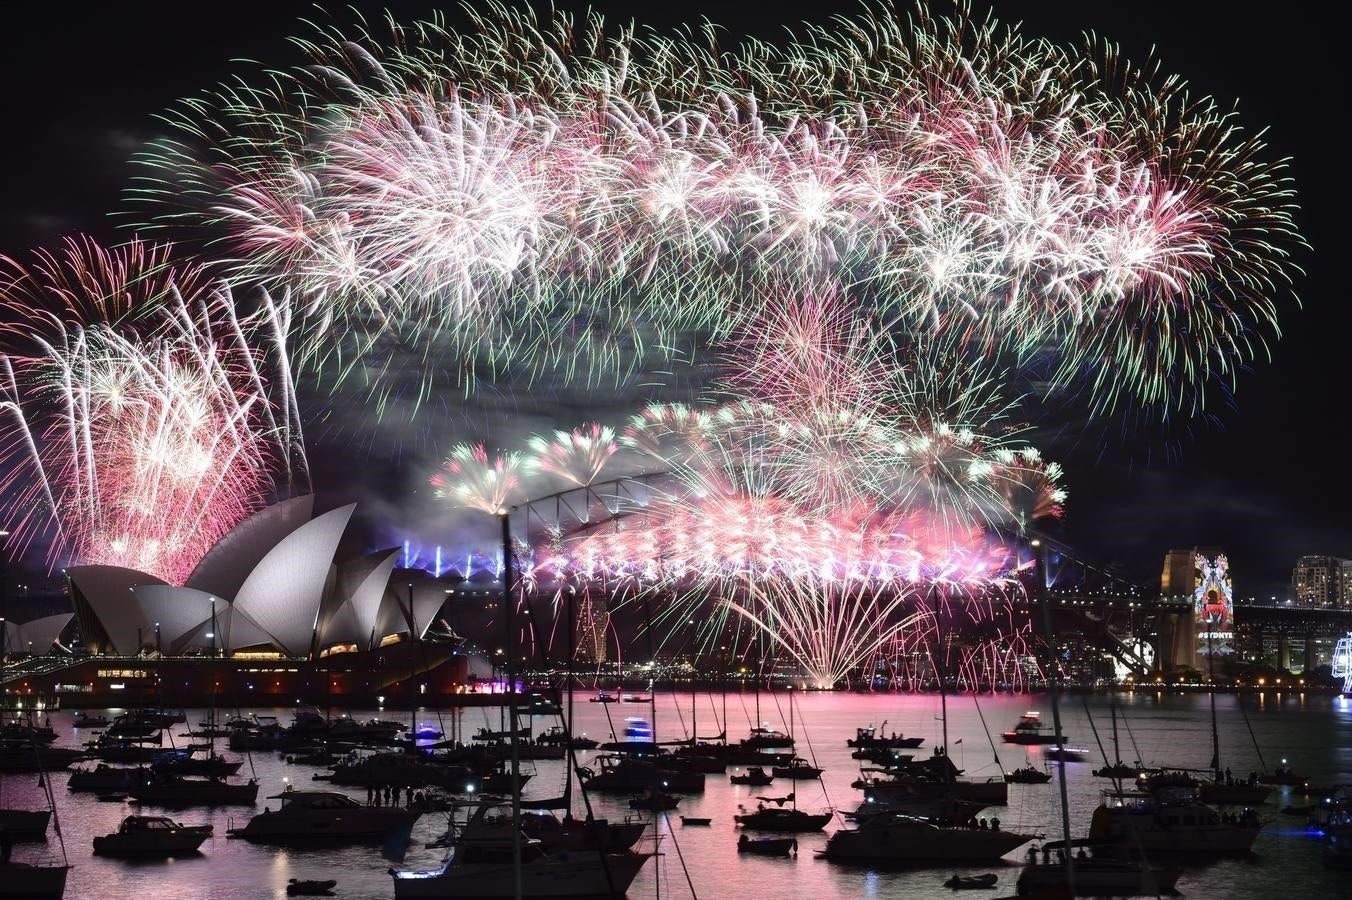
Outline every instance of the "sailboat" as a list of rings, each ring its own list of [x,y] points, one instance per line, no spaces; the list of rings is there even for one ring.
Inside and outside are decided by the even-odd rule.
[[[11,837],[6,833],[3,858],[0,862],[0,897],[27,898],[31,900],[61,900],[64,894],[68,874],[71,867],[67,858],[49,777],[42,777],[41,781],[50,817],[54,822],[54,830],[60,842],[61,864],[31,863],[20,862],[12,859]],[[31,748],[34,755],[43,752],[35,743]],[[36,771],[44,771],[40,758],[36,763]]]
[[[737,824],[758,830],[782,832],[804,832],[821,830],[832,819],[833,811],[829,809],[819,813],[809,813],[796,807],[796,790],[781,798],[757,797],[761,801],[756,811],[735,815],[734,819]],[[795,757],[795,762],[802,764],[796,769],[792,766],[785,768],[776,767],[773,772],[776,777],[798,778],[797,772],[809,769],[815,774],[800,776],[806,778],[820,778],[821,769]],[[790,733],[793,729],[794,705],[793,692],[790,690]],[[790,808],[783,808],[786,802],[792,804]]]
[[[1129,766],[1121,761],[1119,740],[1117,706],[1116,700],[1114,696],[1110,701],[1110,709],[1112,720],[1112,725],[1114,756],[1114,762],[1093,770],[1092,774],[1096,777],[1107,778],[1118,780],[1136,778],[1140,770],[1140,766]]]
[[[1030,848],[1027,864],[1019,876],[1017,891],[1019,895],[1047,894],[1053,896],[1155,896],[1171,891],[1182,870],[1156,868],[1141,860],[1125,860],[1071,855],[1071,847],[1084,847],[1088,842],[1071,840],[1065,762],[1059,766],[1059,799],[1063,841],[1044,843],[1042,862],[1038,862],[1036,852]],[[1064,748],[1064,738],[1061,734],[1059,699],[1059,678],[1048,678],[1048,685],[1058,746]],[[1049,602],[1045,589],[1045,560],[1040,560],[1038,575],[1044,589],[1041,596],[1044,628],[1049,645],[1053,638]],[[1030,544],[1035,548],[1042,543],[1035,538]],[[1058,859],[1052,860],[1052,850],[1058,851]],[[1096,837],[1091,830],[1091,842]]]
[[[815,780],[820,778],[823,769],[798,756],[793,756],[786,765],[772,767],[772,773],[774,777],[785,778],[792,780]],[[790,702],[789,733],[790,746],[794,739],[794,699],[792,690],[789,695]]]
[[[983,806],[1007,805],[1008,786],[1002,774],[982,781],[962,778],[963,771],[954,764],[948,754],[948,731],[946,686],[940,651],[932,653],[932,664],[938,681],[941,708],[942,738],[930,757],[921,761],[898,760],[896,766],[883,770],[873,770],[881,777],[862,779],[866,801],[886,807],[894,806],[899,799],[913,802],[932,801],[953,801],[979,803]],[[938,645],[944,642],[939,629],[939,608],[937,598],[934,607]],[[1002,770],[993,741],[990,741],[997,767]],[[983,729],[986,722],[982,713]]]

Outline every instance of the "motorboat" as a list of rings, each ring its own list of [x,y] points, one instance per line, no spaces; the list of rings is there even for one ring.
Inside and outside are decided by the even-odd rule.
[[[559,850],[602,850],[615,852],[631,849],[640,839],[648,823],[640,819],[626,819],[620,823],[602,819],[576,819],[567,815],[561,820],[547,810],[523,810],[520,819],[522,832],[529,838],[540,840],[543,848],[550,853]],[[509,816],[505,821],[506,828],[511,826]]]
[[[52,812],[47,809],[36,810],[0,809],[0,828],[14,840],[22,841],[31,840],[44,840]]]
[[[1090,752],[1088,748],[1068,746],[1049,746],[1043,751],[1044,759],[1051,761],[1057,761],[1067,763],[1078,763],[1086,761]]]
[[[0,897],[24,898],[24,900],[62,900],[70,865],[34,865],[12,861],[0,865]]]
[[[628,703],[648,703],[652,702],[652,698],[647,696],[629,694],[623,696],[623,702]]]
[[[42,725],[31,716],[23,720],[12,720],[0,726],[0,740],[9,740],[30,741],[37,744],[50,744],[55,742],[57,735],[48,718]]]
[[[286,891],[288,896],[330,896],[337,883],[336,879],[318,880],[303,880],[290,878]]]
[[[968,877],[955,874],[943,882],[943,886],[952,890],[968,890],[991,889],[996,886],[999,877],[994,873],[987,873]]]
[[[858,828],[837,831],[830,838],[820,855],[830,860],[852,862],[931,863],[972,863],[993,862],[1033,839],[1032,835],[1001,830],[997,828],[943,827],[926,820],[900,814],[873,817],[861,823]]]
[[[865,791],[865,798],[884,804],[896,796],[914,800],[959,800],[977,803],[987,806],[1008,804],[1008,786],[1001,774],[980,781],[961,777],[963,772],[940,747],[926,760],[908,762],[889,770],[871,770],[854,785]]]
[[[614,703],[619,702],[619,698],[604,691],[600,691],[595,697],[589,698],[589,702],[594,703]]]
[[[795,808],[784,808],[783,803],[792,799],[793,794],[786,798],[760,798],[778,805],[768,805],[762,802],[755,811],[736,814],[733,819],[737,825],[754,830],[787,833],[796,833],[818,831],[824,828],[831,820],[833,813],[829,811],[811,813]]]
[[[229,829],[228,836],[269,843],[296,843],[380,841],[393,832],[410,829],[421,815],[420,811],[390,806],[365,806],[343,793],[332,791],[288,790],[266,798],[280,801],[280,807],[275,811],[268,809],[252,817],[244,827]]]
[[[333,766],[332,783],[345,786],[378,787],[386,785],[420,788],[437,787],[453,793],[505,792],[511,790],[511,774],[496,774],[484,769],[498,766],[497,759],[491,760],[482,748],[476,757],[477,763],[455,762],[425,753],[383,752],[369,755]],[[524,786],[531,776],[527,773],[520,773],[520,784]]]
[[[900,749],[879,746],[856,749],[851,752],[851,758],[871,762],[877,765],[894,767],[913,760],[914,755],[902,753]]]
[[[184,775],[196,775],[212,777],[223,777],[236,774],[243,765],[243,761],[229,761],[215,754],[199,758],[190,752],[179,750],[171,750],[160,754],[151,760],[150,765],[155,771]]]
[[[491,804],[482,804],[471,816],[450,856],[438,868],[406,871],[390,870],[396,900],[411,898],[541,898],[622,897],[652,854],[629,851],[600,854],[594,851],[548,853],[538,840],[521,836],[515,840],[508,819],[506,826],[486,820]],[[514,865],[514,844],[519,849],[520,867]]]
[[[67,784],[68,789],[72,791],[107,792],[127,791],[136,781],[146,778],[144,769],[115,767],[100,762],[94,769],[76,769],[71,771]]]
[[[1017,883],[1017,895],[1069,895],[1071,883],[1077,896],[1130,897],[1135,896],[1155,897],[1175,893],[1174,887],[1182,873],[1181,868],[1151,865],[1142,861],[1080,856],[1073,861],[1073,882],[1064,861],[1030,863],[1021,870]]]
[[[96,836],[93,840],[93,853],[103,856],[126,857],[170,856],[197,852],[201,845],[213,833],[212,825],[185,826],[166,817],[156,816],[131,815],[123,819],[117,832],[102,836]]]
[[[1194,788],[1171,787],[1145,792],[1105,792],[1091,819],[1089,838],[1094,843],[1115,843],[1130,851],[1151,854],[1188,853],[1199,857],[1250,852],[1263,824],[1252,809],[1223,815],[1200,801]]]
[[[740,854],[751,854],[776,857],[787,857],[797,852],[797,838],[774,838],[770,837],[752,838],[745,834],[739,836],[737,847]]]
[[[772,748],[788,748],[793,747],[795,743],[794,738],[789,735],[772,728],[757,727],[752,729],[748,737],[740,741],[740,745],[745,748],[757,749]]]
[[[1233,805],[1250,807],[1263,805],[1272,793],[1273,787],[1260,784],[1251,784],[1246,781],[1203,781],[1197,786],[1199,797],[1204,803],[1220,805]]]
[[[543,732],[535,739],[535,743],[540,746],[564,746],[573,750],[589,750],[594,749],[599,745],[598,741],[582,736],[574,736],[570,739],[562,726],[555,725]]]
[[[406,737],[415,740],[438,740],[444,737],[444,732],[440,730],[434,725],[424,723],[412,731],[406,733]]]
[[[87,745],[89,756],[105,762],[138,765],[147,764],[163,752],[160,746],[145,746],[140,744],[117,741],[101,741]]]
[[[77,729],[100,729],[107,728],[110,724],[110,720],[105,716],[101,714],[92,714],[82,711],[78,711],[73,714],[72,726]]]
[[[707,817],[692,817],[684,815],[680,817],[683,826],[710,826],[712,819]]]
[[[899,813],[927,820],[944,820],[958,822],[967,822],[986,808],[986,804],[948,798],[916,799],[893,795],[885,803],[867,799],[853,812],[845,814],[846,819],[856,822],[861,822],[880,815]]]
[[[702,792],[705,787],[705,774],[698,772],[681,772],[661,768],[652,760],[613,755],[597,756],[595,761],[599,767],[599,773],[586,766],[578,770],[584,789],[603,792],[634,793],[654,788],[683,793]]]
[[[761,767],[751,767],[743,774],[734,774],[730,776],[730,782],[735,785],[760,786],[767,786],[772,783],[774,776],[768,773]]]
[[[254,717],[260,721],[246,723],[231,728],[228,740],[229,749],[235,752],[268,751],[283,749],[292,739],[284,727],[274,720],[267,722],[267,717]]]
[[[130,786],[126,792],[142,803],[171,807],[198,805],[255,805],[259,788],[258,783],[253,780],[240,784],[231,783],[219,778],[195,778],[173,775],[153,775]]]
[[[823,769],[819,767],[812,765],[800,757],[794,757],[787,766],[772,766],[772,774],[776,777],[794,780],[815,780],[821,776]]]
[[[876,729],[871,725],[866,728],[856,728],[856,737],[846,741],[848,747],[858,749],[871,749],[875,748],[890,750],[919,748],[923,743],[924,738],[908,737],[894,732],[889,736],[885,734],[878,734]]]
[[[1048,773],[1029,765],[1004,774],[1006,783],[1027,784],[1044,784],[1049,782],[1052,776]]]
[[[1039,745],[1061,743],[1065,743],[1065,737],[1056,733],[1055,729],[1042,722],[1039,711],[1027,711],[1011,731],[1002,732],[1002,740],[1007,743],[1022,745]]]
[[[1120,780],[1125,779],[1136,779],[1141,772],[1140,767],[1128,765],[1120,761],[1111,764],[1107,764],[1092,771],[1093,777],[1108,778]]]
[[[1283,786],[1294,786],[1301,787],[1305,785],[1307,781],[1306,777],[1298,774],[1289,766],[1284,758],[1281,764],[1271,773],[1260,774],[1257,779],[1258,783],[1266,785]]]

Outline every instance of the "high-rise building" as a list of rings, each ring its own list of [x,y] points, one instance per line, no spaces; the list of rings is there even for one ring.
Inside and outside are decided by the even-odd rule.
[[[609,626],[609,613],[605,595],[601,592],[595,595],[588,593],[577,599],[574,624],[576,655],[578,659],[599,663],[607,662],[608,657],[607,631]]]
[[[1329,556],[1312,556],[1299,557],[1293,570],[1292,589],[1296,602],[1303,605],[1322,608],[1346,608],[1352,605],[1352,560]]]

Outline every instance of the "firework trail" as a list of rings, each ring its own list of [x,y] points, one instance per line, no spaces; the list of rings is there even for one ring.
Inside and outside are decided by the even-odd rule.
[[[1159,412],[1199,409],[1207,381],[1228,381],[1277,334],[1275,296],[1294,272],[1293,191],[1284,171],[1219,103],[1191,96],[1182,82],[1121,61],[1110,46],[1061,47],[960,11],[950,18],[874,12],[805,28],[798,40],[720,48],[711,27],[698,37],[674,37],[589,17],[583,23],[492,6],[459,33],[436,21],[390,27],[389,38],[322,28],[301,44],[312,65],[269,77],[266,87],[222,89],[187,102],[173,115],[182,135],[145,156],[150,172],[136,196],[154,203],[159,224],[205,223],[228,231],[237,277],[290,285],[306,299],[315,327],[344,339],[312,342],[310,362],[347,371],[344,354],[421,351],[422,392],[434,389],[429,371],[452,349],[497,371],[562,368],[589,381],[619,377],[693,333],[715,342],[739,329],[765,305],[822,285],[843,285],[878,314],[881,330],[936,340],[973,358],[1041,373],[1033,382],[1082,399],[1095,415],[1137,405]],[[473,380],[469,365],[451,378]]]
[[[280,308],[268,301],[257,319],[240,321],[229,292],[200,278],[200,270],[171,268],[165,249],[136,244],[110,251],[86,241],[69,243],[63,257],[41,254],[30,269],[6,259],[4,296],[11,341],[27,347],[3,357],[3,429],[0,433],[3,519],[21,549],[45,538],[51,567],[71,562],[128,566],[180,584],[212,545],[276,494],[279,481],[304,477],[306,466],[291,384],[284,364],[275,378],[265,377],[262,365],[285,355],[286,322]]]

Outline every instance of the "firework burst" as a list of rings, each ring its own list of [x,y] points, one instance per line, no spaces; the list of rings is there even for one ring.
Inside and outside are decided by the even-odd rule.
[[[22,549],[43,536],[48,539],[48,563],[121,564],[181,584],[208,549],[233,527],[276,495],[279,479],[290,485],[305,473],[304,449],[285,362],[286,313],[266,299],[257,319],[240,322],[227,290],[201,281],[198,269],[172,269],[163,250],[136,244],[112,252],[85,241],[68,245],[64,258],[40,254],[35,270],[21,271],[14,262],[5,301],[15,314],[14,339],[32,349],[4,357],[3,402],[6,423],[0,438],[5,523]],[[45,310],[31,305],[45,299]]]
[[[175,116],[185,137],[144,157],[153,171],[140,195],[165,209],[164,222],[223,225],[238,251],[236,276],[289,285],[308,300],[314,326],[339,338],[313,342],[311,360],[322,367],[346,353],[421,346],[425,371],[450,351],[500,370],[564,367],[566,377],[615,378],[691,335],[704,347],[756,319],[760,307],[820,286],[843,285],[877,315],[883,332],[922,336],[981,360],[1044,373],[1031,381],[1061,395],[1083,396],[1096,414],[1131,405],[1164,412],[1199,408],[1207,381],[1228,380],[1276,334],[1275,292],[1293,273],[1293,193],[1285,174],[1219,105],[1119,59],[1107,46],[1061,47],[968,15],[900,17],[886,10],[805,30],[800,40],[731,49],[662,35],[589,17],[581,25],[494,6],[461,33],[434,21],[393,28],[389,39],[325,29],[301,43],[314,64],[270,78],[268,90],[225,89],[187,102]],[[473,379],[469,365],[451,378]]]
[[[532,471],[555,475],[576,486],[586,486],[596,480],[619,448],[614,429],[596,422],[570,431],[556,431],[552,440],[538,436],[532,437],[528,443],[530,454],[528,466]]]
[[[464,444],[453,447],[443,464],[442,470],[429,478],[437,497],[444,499],[453,505],[478,510],[496,515],[504,512],[521,485],[520,475],[525,464],[525,457],[519,453],[511,452],[490,456],[484,444]]]

